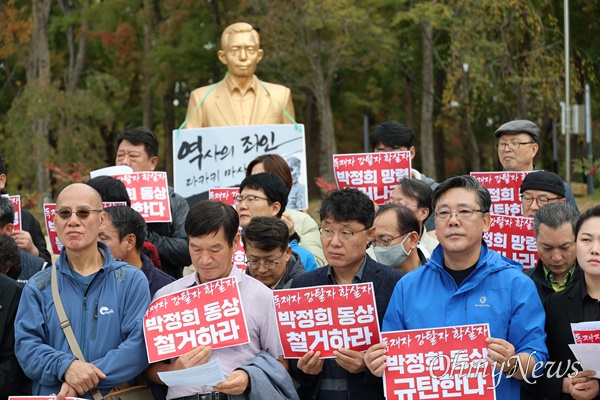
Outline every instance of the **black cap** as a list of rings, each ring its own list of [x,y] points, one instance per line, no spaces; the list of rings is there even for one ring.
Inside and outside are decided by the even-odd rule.
[[[547,171],[535,171],[528,174],[524,179],[520,189],[521,194],[526,190],[540,190],[553,193],[563,198],[565,197],[566,191],[562,179],[555,173]]]
[[[530,135],[537,144],[539,136],[539,128],[534,122],[527,120],[515,120],[506,123],[500,126],[495,132],[496,139],[504,133],[526,133]]]

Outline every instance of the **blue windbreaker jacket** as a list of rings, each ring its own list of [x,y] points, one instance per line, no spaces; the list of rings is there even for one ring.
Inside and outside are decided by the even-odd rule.
[[[481,254],[475,270],[465,279],[459,289],[451,275],[444,270],[443,251],[441,245],[435,249],[429,262],[422,267],[413,271],[398,282],[393,293],[383,321],[382,331],[391,331],[489,323],[491,337],[504,339],[514,346],[517,354],[523,352],[533,354],[536,361],[546,363],[548,356],[545,341],[545,314],[533,281],[522,272],[522,265],[510,260],[487,248],[486,243],[482,242]],[[496,398],[505,400],[512,399],[519,400],[520,380],[513,378],[509,379],[495,371],[494,376],[501,379],[496,389]]]
[[[86,361],[93,364],[107,375],[101,380],[98,386],[104,396],[113,386],[130,381],[148,366],[143,334],[142,320],[150,301],[148,282],[142,271],[112,257],[107,246],[99,242],[98,247],[104,255],[104,263],[88,287],[85,293],[75,279],[68,264],[64,248],[56,264],[58,283],[62,302]],[[15,324],[15,352],[24,371],[33,381],[33,395],[46,395],[59,392],[65,372],[75,357],[72,353],[58,319],[51,293],[51,267],[41,271],[32,277],[24,288]],[[92,399],[88,392],[84,397]]]

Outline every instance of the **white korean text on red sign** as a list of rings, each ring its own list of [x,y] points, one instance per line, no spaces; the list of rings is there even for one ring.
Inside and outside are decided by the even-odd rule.
[[[322,286],[316,287],[278,290],[274,292],[274,302],[279,332],[285,358],[299,358],[311,350],[322,352],[320,358],[333,358],[333,351],[343,348],[361,351],[380,341],[378,320],[372,282],[358,284]]]

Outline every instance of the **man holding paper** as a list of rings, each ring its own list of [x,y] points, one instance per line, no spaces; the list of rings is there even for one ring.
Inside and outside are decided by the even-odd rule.
[[[171,360],[171,363],[161,362],[153,363],[145,372],[146,379],[160,384],[164,383],[159,376],[160,372],[176,371],[202,365],[219,358],[226,380],[215,386],[187,385],[169,387],[167,399],[190,400],[224,400],[229,395],[247,395],[253,398],[262,398],[255,392],[276,390],[272,382],[276,382],[281,391],[288,389],[294,394],[292,381],[282,365],[275,360],[281,358],[283,353],[277,332],[272,290],[262,283],[245,274],[232,264],[232,257],[239,242],[238,226],[240,221],[235,210],[227,204],[213,200],[203,200],[191,207],[185,222],[185,227],[189,240],[189,250],[195,272],[164,287],[156,293],[155,299],[186,289],[227,277],[236,277],[249,335],[249,343],[235,346],[213,349],[209,346],[200,345],[187,353]],[[267,367],[261,371],[267,376],[278,378],[270,380],[263,379],[250,373],[247,365],[258,358],[260,352],[269,353]]]
[[[405,273],[374,261],[366,253],[366,246],[373,237],[374,205],[367,195],[354,188],[332,191],[323,202],[320,209],[321,227],[321,240],[328,265],[295,278],[291,281],[290,288],[296,288],[329,285],[340,285],[372,282],[373,286],[379,323],[386,310],[394,285]],[[301,399],[362,399],[366,400],[383,399],[383,381],[372,375],[366,368],[363,353],[346,348],[341,348],[334,352],[336,359],[320,359],[320,352],[309,351],[299,359],[290,360],[291,372],[301,386],[298,390]]]
[[[547,356],[544,327],[544,311],[533,282],[521,272],[522,266],[488,249],[481,237],[489,229],[491,198],[489,192],[472,176],[458,176],[446,180],[435,189],[432,199],[437,235],[440,245],[435,249],[429,262],[422,267],[410,273],[396,285],[383,322],[383,331],[390,331],[442,327],[452,327],[469,324],[489,323],[490,334],[487,360],[496,370],[518,379],[509,378],[496,371],[494,375],[496,387],[496,399],[519,399],[520,379],[531,374],[537,362],[545,363]],[[386,368],[386,343],[381,343],[371,347],[365,354],[365,360],[370,371],[377,376],[381,376]]]

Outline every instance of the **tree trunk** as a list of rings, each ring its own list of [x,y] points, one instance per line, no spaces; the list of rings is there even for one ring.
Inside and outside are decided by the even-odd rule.
[[[333,160],[332,155],[337,153],[337,149],[335,137],[335,131],[329,89],[326,79],[322,71],[322,66],[318,64],[315,72],[315,76],[313,80],[314,85],[313,89],[319,112],[321,126],[320,133],[320,148],[319,171],[320,176],[329,182],[334,182],[333,167]]]
[[[174,89],[175,83],[171,81],[163,95],[162,103],[164,118],[165,151],[164,156],[165,163],[164,167],[167,172],[169,184],[173,186],[173,130],[176,129],[175,122]]]
[[[79,12],[81,20],[81,28],[82,34],[77,45],[76,33],[73,27],[67,28],[66,33],[69,55],[69,63],[65,80],[65,91],[72,94],[77,88],[81,79],[85,62],[87,50],[87,31],[89,27],[84,8],[88,5],[87,0],[83,5],[79,5]],[[64,0],[59,0],[59,4],[64,15],[68,17],[71,13],[71,3]]]
[[[469,72],[465,71],[461,73],[462,99],[462,112],[463,120],[467,134],[468,142],[468,154],[470,157],[470,168],[471,172],[481,171],[480,152],[476,137],[474,133],[470,119],[469,84],[467,74]]]
[[[50,85],[50,57],[48,39],[48,29],[51,4],[51,0],[32,0],[32,10],[33,24],[30,48],[29,60],[26,73],[28,85],[38,86],[40,94],[46,88]],[[39,161],[36,168],[36,178],[37,192],[41,194],[47,193],[49,188],[49,174],[43,162],[46,158],[46,154],[48,147],[50,124],[50,117],[39,117],[32,121],[32,133],[35,159]]]
[[[316,110],[315,99],[313,93],[307,90],[304,110],[305,142],[307,167],[309,198],[318,198],[320,195],[320,190],[316,185],[314,181],[315,177],[319,176],[319,156],[320,152],[319,145],[319,137],[316,125]]]
[[[414,82],[409,74],[405,72],[404,76],[406,95],[406,100],[404,108],[405,112],[405,122],[406,126],[414,132],[415,126],[415,107],[414,86]]]
[[[422,59],[422,86],[423,88],[421,110],[421,130],[420,135],[421,139],[420,148],[422,165],[421,170],[424,174],[435,180],[437,179],[436,175],[433,135],[433,114],[434,92],[433,49],[433,30],[429,22],[421,22],[422,50],[423,54]]]
[[[150,62],[153,46],[152,44],[155,36],[156,26],[158,22],[157,8],[155,7],[154,0],[144,0],[143,4],[144,24],[143,33],[144,31],[144,55],[145,61],[143,64],[143,126],[152,129],[153,127],[153,94],[151,88],[151,83],[154,73]]]

